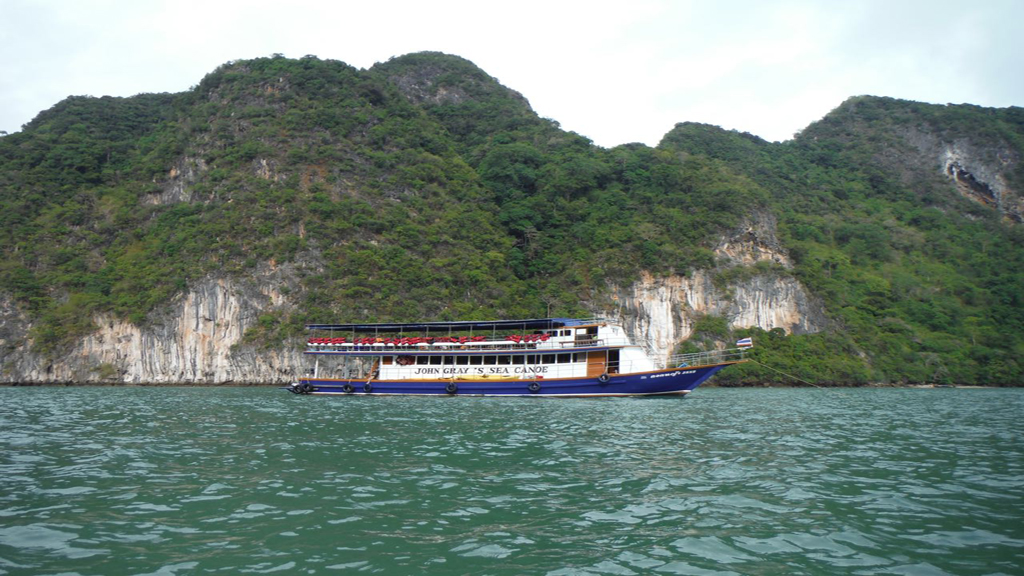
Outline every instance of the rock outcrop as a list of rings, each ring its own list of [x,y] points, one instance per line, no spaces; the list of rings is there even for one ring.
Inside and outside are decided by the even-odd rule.
[[[184,156],[177,161],[167,174],[165,179],[155,191],[147,195],[145,199],[147,203],[159,205],[175,204],[181,202],[189,203],[195,200],[194,184],[208,168],[206,162],[200,157],[194,157]]]
[[[1018,169],[1022,160],[1012,146],[1007,145],[997,148],[980,146],[966,138],[944,139],[933,133],[914,128],[901,130],[901,135],[916,153],[913,158],[898,157],[897,166],[934,166],[939,174],[949,180],[963,197],[997,210],[1009,220],[1017,223],[1024,222],[1024,197],[1011,187],[1006,176]]]
[[[676,276],[664,278],[645,277],[628,287],[617,290],[615,298],[619,305],[618,310],[608,311],[607,315],[624,322],[627,332],[657,358],[663,358],[672,353],[677,344],[688,338],[692,333],[694,325],[702,316],[711,315],[726,318],[731,328],[758,327],[767,330],[778,328],[797,334],[818,332],[825,328],[827,320],[822,306],[811,298],[799,283],[791,277],[774,274],[757,275],[738,282],[723,290],[716,287],[711,274],[699,270],[688,277]]]
[[[271,349],[246,343],[245,331],[256,324],[263,313],[293,310],[294,294],[283,294],[281,286],[296,284],[294,270],[264,267],[246,281],[209,277],[195,283],[190,289],[140,326],[101,314],[93,319],[98,330],[82,338],[56,358],[33,352],[29,336],[32,322],[8,299],[0,300],[0,363],[3,381],[25,383],[219,384],[285,384],[310,368],[302,352],[302,341],[286,341]],[[724,316],[732,327],[782,328],[791,333],[813,333],[825,328],[827,320],[823,309],[788,272],[791,262],[775,236],[775,220],[767,213],[753,217],[732,233],[721,237],[715,252],[722,266],[716,271],[695,271],[687,276],[656,277],[646,274],[629,286],[611,287],[615,308],[603,313],[624,323],[628,332],[658,358],[663,358],[692,333],[695,322],[705,315]],[[715,281],[715,274],[739,266],[748,272],[726,285]]]
[[[812,297],[799,282],[786,272],[793,265],[775,235],[775,219],[766,212],[753,217],[731,234],[722,237],[715,251],[716,256],[723,265],[719,272],[738,266],[747,267],[761,262],[771,264],[761,271],[757,268],[746,268],[749,273],[723,287],[716,285],[713,271],[696,271],[689,275],[661,278],[645,275],[628,287],[616,287],[613,296],[618,308],[604,312],[606,316],[622,321],[631,336],[657,358],[664,358],[692,334],[694,325],[704,315],[724,317],[732,328],[758,327],[767,330],[780,327],[790,334],[816,333],[826,328],[827,318],[822,304]]]
[[[1008,219],[1017,223],[1024,222],[1024,198],[1015,193],[1008,184],[1002,172],[1013,161],[1008,157],[998,159],[1001,166],[994,166],[980,158],[973,151],[971,146],[964,143],[954,143],[943,147],[941,153],[941,163],[943,174],[953,182],[957,190],[962,196],[997,210]]]
[[[188,384],[285,383],[294,379],[305,366],[299,342],[287,342],[276,348],[262,348],[244,342],[244,331],[256,323],[260,314],[289,306],[270,276],[251,284],[222,279],[208,278],[199,282],[189,291],[141,326],[103,315],[94,318],[97,330],[76,342],[70,349],[55,358],[34,353],[27,335],[31,324],[8,302],[1,303],[3,320],[13,326],[0,340],[4,381],[28,383],[65,383]]]

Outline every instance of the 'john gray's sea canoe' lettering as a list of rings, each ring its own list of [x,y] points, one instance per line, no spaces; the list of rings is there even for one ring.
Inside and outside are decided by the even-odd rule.
[[[479,375],[490,374],[501,375],[524,374],[545,374],[548,370],[548,366],[517,366],[513,367],[497,366],[479,367],[430,367],[416,368],[413,373],[416,375],[428,376],[426,375],[459,375],[472,374]]]

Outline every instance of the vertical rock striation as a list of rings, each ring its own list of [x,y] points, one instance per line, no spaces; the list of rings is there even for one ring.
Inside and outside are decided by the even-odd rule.
[[[1004,142],[1002,146],[981,145],[968,138],[942,138],[935,133],[914,128],[906,128],[897,133],[910,145],[905,149],[911,152],[894,153],[887,163],[892,165],[893,171],[904,174],[904,180],[910,182],[909,166],[931,166],[937,168],[939,174],[950,182],[961,196],[997,210],[1009,221],[1017,223],[1024,222],[1024,195],[1009,184],[1008,175],[1018,171],[1022,161],[1020,154],[1012,145]]]
[[[612,288],[617,309],[605,311],[606,316],[620,319],[634,339],[641,343],[657,358],[664,358],[692,334],[695,322],[704,315],[720,316],[727,320],[731,328],[759,327],[765,330],[781,328],[790,333],[812,333],[824,330],[828,322],[822,304],[810,296],[800,283],[788,274],[793,265],[776,237],[776,220],[769,213],[760,213],[751,218],[735,231],[721,238],[715,251],[716,256],[721,264],[719,271],[740,267],[750,272],[726,286],[719,287],[714,280],[715,271],[695,271],[691,275],[660,278],[644,275],[630,286]],[[759,263],[768,264],[762,269],[751,266]]]
[[[692,334],[694,325],[704,314],[724,317],[732,328],[759,327],[765,330],[782,328],[791,333],[813,333],[823,330],[827,323],[823,308],[809,296],[800,284],[791,277],[773,274],[757,275],[729,286],[724,290],[717,289],[709,272],[699,271],[687,277],[675,276],[656,278],[646,275],[630,286],[617,289],[614,295],[619,308],[605,313],[610,317],[620,319],[630,334],[657,358],[661,359],[672,353],[676,346]]]
[[[2,340],[4,379],[8,381],[34,383],[77,382],[95,383],[108,382],[144,384],[155,383],[203,383],[218,384],[241,383],[285,383],[295,378],[305,365],[299,343],[287,342],[278,348],[262,349],[243,341],[244,330],[256,323],[258,316],[284,300],[276,287],[268,284],[250,286],[227,280],[210,278],[200,282],[161,313],[142,326],[101,315],[94,319],[99,329],[79,340],[69,351],[57,358],[49,358],[32,352],[28,338]],[[4,307],[4,316],[11,316],[13,309],[8,305]],[[19,332],[27,333],[28,324],[24,323]]]
[[[294,309],[294,294],[283,294],[281,286],[295,286],[294,271],[265,267],[246,280],[209,277],[195,283],[190,289],[141,326],[103,315],[93,318],[98,330],[76,341],[63,355],[53,358],[32,352],[30,336],[31,320],[8,299],[0,299],[0,363],[3,381],[29,383],[224,384],[235,383],[285,384],[307,369],[310,364],[302,353],[302,342],[288,341],[270,349],[244,342],[245,331],[256,324],[260,315],[272,311],[286,312]],[[622,321],[629,332],[657,358],[665,358],[681,342],[692,334],[694,323],[703,315],[722,316],[735,328],[757,326],[766,330],[780,327],[791,333],[809,333],[823,330],[827,323],[823,309],[788,272],[791,263],[776,238],[774,218],[761,214],[720,240],[715,253],[722,266],[716,271],[695,271],[688,276],[656,277],[646,274],[629,286],[611,286],[615,308],[604,313]],[[746,271],[727,285],[715,281],[715,273],[738,267]]]

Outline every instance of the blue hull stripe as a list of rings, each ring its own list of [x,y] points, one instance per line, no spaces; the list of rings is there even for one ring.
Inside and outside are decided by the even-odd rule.
[[[298,383],[312,385],[312,395],[450,395],[446,388],[451,384],[457,386],[457,395],[504,396],[631,396],[677,394],[685,394],[694,389],[718,371],[732,363],[710,366],[690,367],[638,374],[612,375],[606,384],[595,378],[498,380],[372,380],[303,378]],[[529,386],[535,382],[540,386],[531,391]],[[345,392],[346,385],[351,388],[353,392]],[[370,388],[368,393],[365,387],[367,383]]]

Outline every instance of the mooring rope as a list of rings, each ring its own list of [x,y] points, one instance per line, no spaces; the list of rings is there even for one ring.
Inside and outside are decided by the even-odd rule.
[[[798,381],[817,388],[824,388],[808,381],[774,368],[753,359],[748,360],[752,362],[773,371]]]

